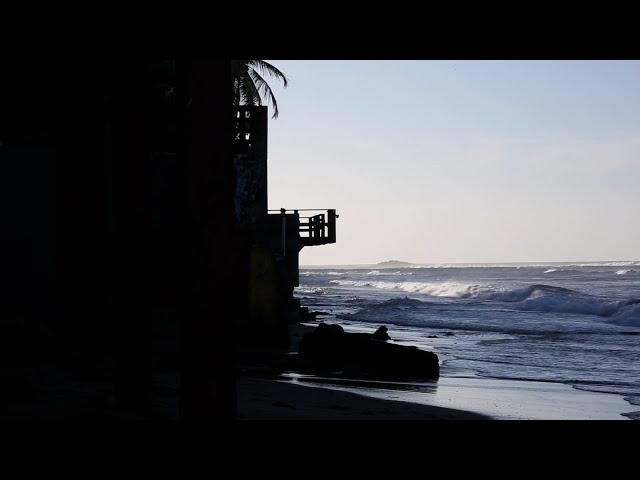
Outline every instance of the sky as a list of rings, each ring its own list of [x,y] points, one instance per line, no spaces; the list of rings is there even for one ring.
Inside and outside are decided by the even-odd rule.
[[[280,117],[269,120],[268,159],[269,209],[336,208],[338,215],[336,244],[303,248],[300,254],[301,265],[369,264],[393,259],[417,263],[466,263],[640,260],[640,61],[317,61],[267,60],[286,74],[290,85],[284,89],[274,78],[269,81],[279,105]]]

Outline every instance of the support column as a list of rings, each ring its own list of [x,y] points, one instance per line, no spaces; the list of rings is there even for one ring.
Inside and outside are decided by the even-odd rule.
[[[115,63],[113,70],[112,148],[113,194],[113,209],[117,254],[116,279],[119,297],[119,309],[115,329],[115,375],[114,390],[117,406],[122,409],[139,413],[149,413],[151,405],[150,395],[151,383],[151,296],[150,261],[151,257],[150,230],[149,120],[148,115],[148,66],[142,63]]]
[[[181,179],[183,204],[184,260],[182,333],[183,337],[182,376],[180,415],[184,420],[233,420],[236,412],[235,351],[235,328],[238,316],[243,315],[247,305],[249,252],[247,242],[234,226],[234,178],[232,148],[231,61],[177,61],[176,69],[178,92],[180,142],[178,160],[182,173]]]

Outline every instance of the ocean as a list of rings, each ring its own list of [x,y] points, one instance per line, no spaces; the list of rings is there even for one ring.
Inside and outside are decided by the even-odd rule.
[[[503,379],[562,383],[583,390],[621,395],[630,404],[628,418],[640,419],[640,261],[621,261],[617,262],[415,265],[393,268],[361,265],[341,266],[300,267],[300,286],[295,289],[295,296],[312,311],[326,312],[325,321],[339,323],[349,329],[373,329],[386,325],[393,340],[434,351],[439,357],[442,377],[470,376]]]

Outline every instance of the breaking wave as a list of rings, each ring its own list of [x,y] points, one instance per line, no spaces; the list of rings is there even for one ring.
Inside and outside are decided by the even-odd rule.
[[[369,272],[368,271],[367,275],[372,275],[376,276],[380,275],[389,276],[400,276],[413,275],[413,272],[403,272],[399,271],[389,272],[377,270],[373,270]]]
[[[360,281],[344,280],[332,280],[331,283],[343,286],[364,287],[372,287],[380,289],[396,289],[405,291],[409,293],[420,293],[432,296],[445,297],[467,298],[479,292],[480,286],[476,285],[451,282],[437,283],[415,282],[397,282],[365,280]]]
[[[328,272],[320,271],[302,271],[301,270],[300,275],[307,276],[334,276],[345,275],[347,274],[346,270],[345,272],[330,271]]]
[[[398,297],[387,300],[370,306],[370,308],[385,308],[390,307],[409,308],[428,305],[428,303],[417,299],[410,298],[406,296],[404,297]]]
[[[617,275],[624,275],[630,273],[634,273],[635,271],[631,269],[621,269],[623,270],[618,270],[614,273]]]
[[[631,299],[619,301],[611,301],[565,288],[541,284],[530,285],[525,287],[511,288],[496,288],[491,286],[450,282],[435,283],[419,282],[354,281],[344,280],[334,280],[330,283],[346,286],[361,287],[373,287],[378,289],[401,290],[411,293],[418,293],[436,297],[445,297],[507,303],[512,309],[527,311],[592,315],[602,317],[615,324],[627,326],[640,326],[640,299]],[[402,305],[416,306],[420,304],[420,300],[408,299],[393,299],[388,302],[406,302]]]
[[[320,294],[324,294],[328,291],[327,290],[326,288],[318,287],[314,287],[300,286],[295,288],[295,292],[297,293],[304,294],[313,294],[317,295]]]

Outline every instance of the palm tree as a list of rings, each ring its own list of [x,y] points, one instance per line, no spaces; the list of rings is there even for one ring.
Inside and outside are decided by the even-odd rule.
[[[232,60],[233,105],[262,105],[263,103],[272,104],[274,111],[272,118],[277,118],[279,113],[278,106],[274,95],[271,89],[263,77],[265,73],[282,81],[285,88],[288,84],[287,76],[278,69],[269,63],[262,60]]]

